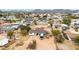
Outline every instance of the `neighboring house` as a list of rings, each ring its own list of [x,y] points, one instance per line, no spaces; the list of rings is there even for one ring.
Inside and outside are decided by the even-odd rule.
[[[44,25],[48,24],[48,21],[46,20],[37,20],[37,24],[40,25]]]
[[[74,29],[74,27],[79,25],[79,19],[72,19],[71,21],[71,25]]]
[[[6,20],[6,17],[0,17],[0,20]]]
[[[68,25],[64,24],[53,24],[53,29],[58,29],[62,31],[63,30],[64,30],[68,29]]]
[[[15,18],[17,17],[13,16],[6,16],[6,19],[11,20],[19,20]]]
[[[11,23],[11,27],[15,29],[18,29],[20,26],[21,25],[17,23],[13,23],[12,25]]]
[[[53,24],[52,28],[53,26],[54,30],[56,28],[60,28],[61,26],[61,24]]]
[[[7,24],[9,25],[4,25],[0,27],[0,29],[2,32],[6,32],[12,30],[18,29],[20,25],[18,24]]]
[[[79,24],[79,19],[72,19],[71,21],[71,25]]]
[[[52,19],[54,22],[52,23],[56,24],[60,23],[59,24],[61,23],[63,18],[62,17],[57,15],[53,15],[52,18]]]
[[[29,18],[25,18],[27,19],[23,19],[20,24],[23,25],[32,25],[33,23],[33,19]]]
[[[5,25],[0,27],[2,32],[6,32],[12,30],[13,28],[9,25]]]
[[[0,46],[3,46],[8,43],[9,39],[7,38],[1,38],[0,36]]]
[[[45,18],[40,18],[40,19],[36,21],[38,25],[44,25],[48,24],[48,22],[47,17],[43,17]]]
[[[28,18],[25,20],[27,26],[28,25],[32,25],[33,24],[33,20],[34,19]]]
[[[77,24],[75,25],[74,26],[75,29],[79,29],[79,24]]]
[[[75,12],[77,13],[72,13],[72,15],[78,18],[79,18],[79,12]]]
[[[78,31],[79,33],[79,24],[76,24],[72,27],[76,30],[74,31]]]
[[[48,33],[42,28],[36,28],[35,30],[31,30],[29,31],[29,35],[35,36],[34,35],[42,37],[43,37]]]

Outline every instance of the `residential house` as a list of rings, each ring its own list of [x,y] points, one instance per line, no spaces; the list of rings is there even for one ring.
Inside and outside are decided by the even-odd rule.
[[[0,26],[1,33],[2,32],[6,32],[12,30],[18,29],[20,25],[18,24],[8,24],[6,25]]]
[[[33,19],[31,18],[25,18],[27,19],[23,19],[20,24],[23,25],[32,25],[33,23]]]
[[[61,24],[62,31],[63,30],[67,30],[69,28],[68,25],[64,24]]]
[[[36,21],[38,25],[44,25],[48,24],[48,22],[47,17],[42,17],[44,18],[38,18],[40,19]]]
[[[60,24],[62,22],[63,18],[59,15],[54,15],[50,18],[55,22],[52,23],[56,24]]]
[[[79,24],[79,19],[72,19],[71,22],[71,27],[73,27],[73,28],[77,25]]]
[[[79,19],[79,12],[75,12],[77,13],[72,13],[72,15]]]
[[[0,17],[0,20],[6,20],[6,17]]]
[[[47,30],[46,32],[43,28],[37,28],[33,30],[31,30],[29,31],[29,35],[35,36],[33,35],[43,37],[47,34]]]
[[[53,29],[57,29],[61,31],[68,29],[68,25],[64,24],[53,24],[52,28],[53,26]]]

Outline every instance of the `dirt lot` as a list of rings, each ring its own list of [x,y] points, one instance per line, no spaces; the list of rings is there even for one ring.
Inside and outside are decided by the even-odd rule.
[[[41,40],[39,37],[35,36],[31,36],[27,39],[29,40],[24,41],[24,45],[23,46],[15,47],[15,50],[26,50],[27,47],[30,42],[32,42],[32,40],[36,40],[37,46],[36,45],[36,50],[55,50],[56,48],[54,42],[52,38],[46,39]]]
[[[30,35],[24,36],[26,37],[19,35],[21,34],[16,33],[17,40],[14,41],[16,42],[12,44],[6,49],[11,50],[27,50],[28,44],[34,40],[36,40],[36,50],[56,50],[56,46],[54,41],[54,37],[52,36],[47,36],[50,38],[45,38],[47,37],[43,38],[43,40],[40,39],[39,36],[28,36]],[[61,44],[57,44],[58,48],[62,50],[75,50],[73,43],[70,41],[65,40],[65,42]],[[49,26],[47,25],[35,25],[37,26],[32,26],[32,29],[37,28],[43,27],[45,31],[46,30],[47,31],[51,34],[51,29],[47,27]],[[3,33],[2,36],[5,36]],[[0,47],[0,49],[1,49],[1,48]]]
[[[60,43],[57,44],[59,49],[62,50],[75,50],[75,46],[74,45],[71,41],[65,40],[64,43],[60,44]]]

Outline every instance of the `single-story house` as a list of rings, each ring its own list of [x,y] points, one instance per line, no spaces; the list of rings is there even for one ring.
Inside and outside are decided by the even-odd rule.
[[[72,19],[71,22],[71,26],[74,26],[75,24],[79,24],[79,19]]]
[[[4,32],[9,31],[15,29],[13,28],[9,25],[10,26],[6,25],[4,27],[3,25],[0,29],[2,29],[0,30]]]
[[[64,24],[53,24],[52,28],[53,27],[55,29],[64,30],[68,29],[68,25]]]
[[[5,32],[8,31],[18,29],[20,25],[18,24],[10,24],[8,25],[4,25],[0,27],[0,30]]]
[[[44,18],[40,18],[36,21],[38,25],[39,24],[42,25],[42,24],[45,25],[43,24],[48,24],[48,20],[47,17],[42,17]]]
[[[79,28],[79,19],[72,19],[71,23],[71,27],[72,27],[76,30],[78,30]]]
[[[79,18],[79,12],[75,12],[77,13],[72,13],[72,15],[78,18]]]
[[[79,24],[77,24],[73,26],[75,27],[73,28],[78,29],[79,28]]]
[[[45,34],[46,36],[47,32],[42,28],[35,28],[37,29],[31,30],[29,31],[29,35],[38,35],[36,36],[44,37]]]
[[[76,29],[74,30],[79,32],[79,24],[75,24],[73,28]]]
[[[0,20],[6,20],[6,17],[0,17]]]
[[[20,23],[22,25],[32,25],[33,23],[33,19],[29,18],[25,18],[27,19],[23,19]]]
[[[46,20],[37,20],[37,22],[36,20],[37,24],[44,25],[48,24],[48,21]]]
[[[53,24],[53,28],[60,28],[61,26],[61,24]]]
[[[11,24],[11,27],[15,29],[18,29],[20,26],[20,24],[14,23],[16,24]]]

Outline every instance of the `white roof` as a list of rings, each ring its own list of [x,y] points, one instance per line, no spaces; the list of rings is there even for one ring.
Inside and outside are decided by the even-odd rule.
[[[2,46],[6,44],[7,44],[9,39],[7,38],[2,38],[4,39],[0,39],[0,46]]]
[[[61,24],[61,26],[68,26],[65,24]]]

